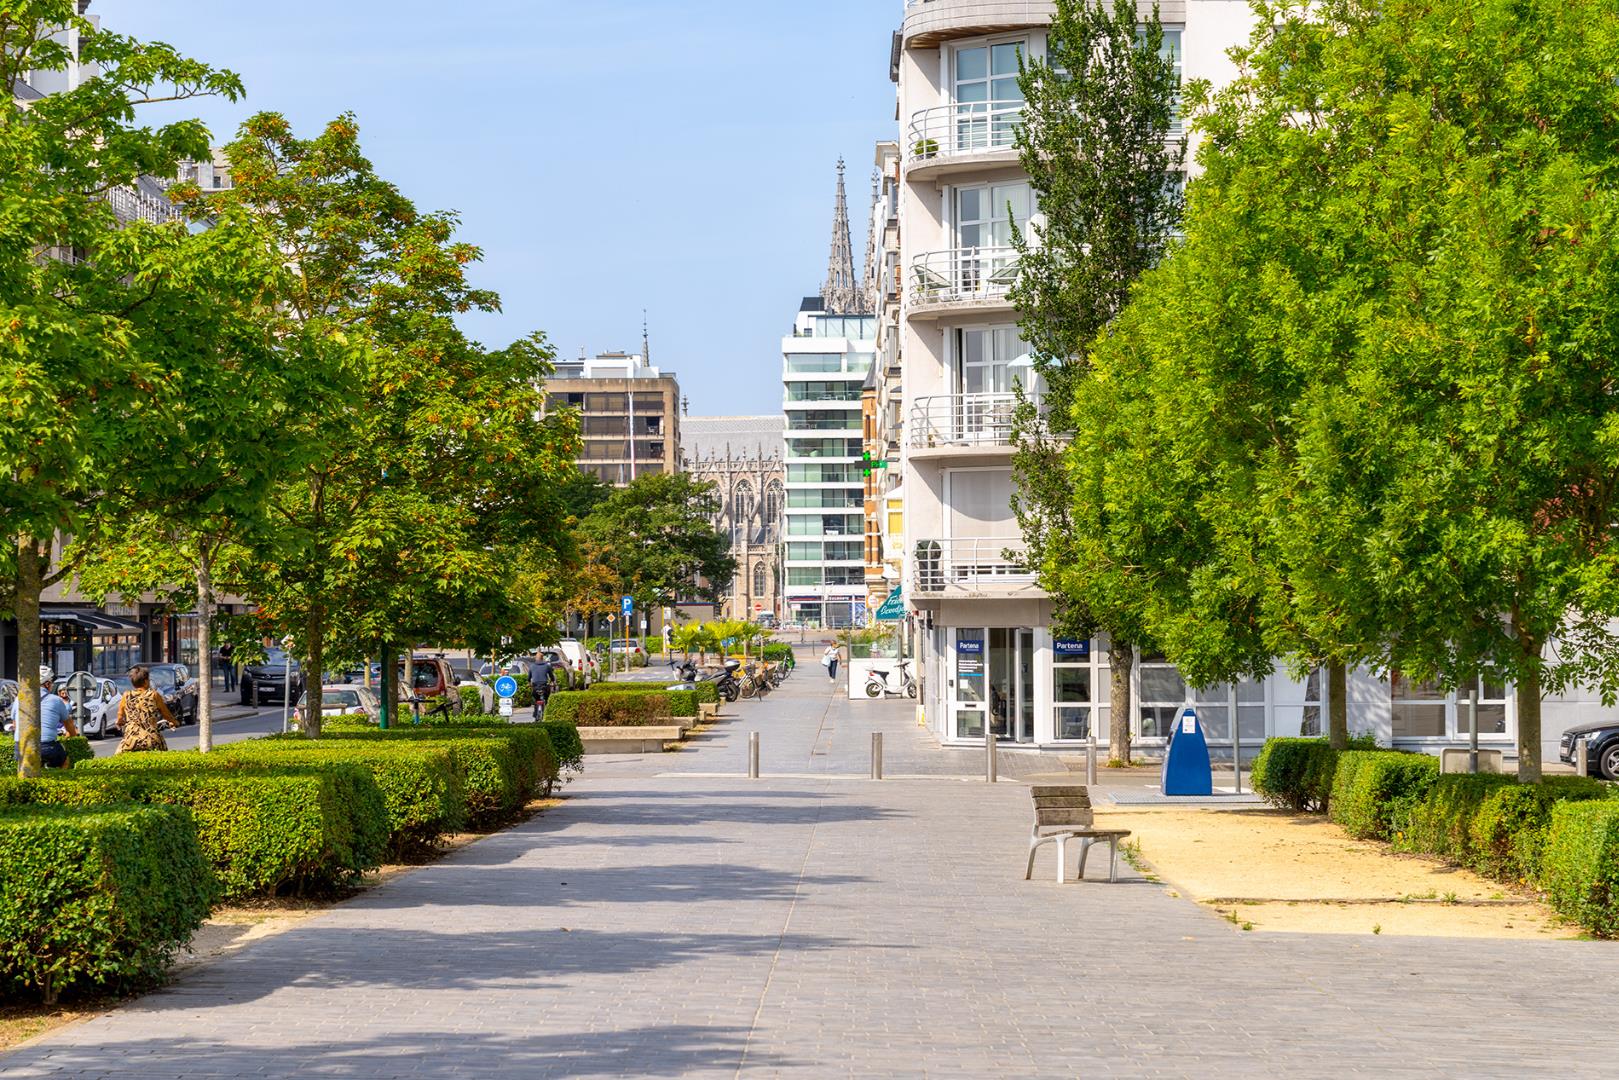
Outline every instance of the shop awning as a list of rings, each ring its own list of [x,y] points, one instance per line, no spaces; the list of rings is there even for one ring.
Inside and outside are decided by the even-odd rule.
[[[95,611],[80,609],[41,609],[40,622],[72,626],[87,630],[93,635],[106,635],[136,634],[144,632],[144,627],[137,622]]]

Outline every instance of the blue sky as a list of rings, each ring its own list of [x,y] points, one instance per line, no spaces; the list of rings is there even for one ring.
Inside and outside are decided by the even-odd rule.
[[[357,114],[368,156],[420,206],[460,212],[463,237],[486,251],[478,281],[502,293],[504,312],[468,320],[469,332],[495,346],[541,328],[563,355],[637,347],[646,308],[655,363],[678,374],[693,415],[779,412],[779,344],[803,296],[816,293],[825,272],[836,158],[848,158],[857,261],[863,252],[873,142],[895,137],[888,67],[890,35],[902,16],[901,0],[569,0],[348,0],[280,0],[274,3],[222,3],[217,0],[96,0],[91,9],[110,30],[168,43],[244,77],[246,101],[192,104],[223,142],[252,111],[279,111],[307,133],[346,109]]]

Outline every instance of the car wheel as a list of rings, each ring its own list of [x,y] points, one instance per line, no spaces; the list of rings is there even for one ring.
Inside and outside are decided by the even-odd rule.
[[[1610,744],[1600,753],[1598,761],[1598,770],[1604,779],[1612,781],[1619,780],[1619,741]]]

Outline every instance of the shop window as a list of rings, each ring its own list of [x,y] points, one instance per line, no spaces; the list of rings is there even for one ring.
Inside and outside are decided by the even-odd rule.
[[[1184,708],[1187,700],[1186,684],[1177,669],[1158,654],[1144,654],[1139,665],[1139,695],[1140,737],[1159,738],[1167,736],[1171,726]]]
[[[1415,680],[1397,670],[1391,674],[1392,733],[1394,738],[1441,738],[1446,736],[1447,696],[1437,682]]]

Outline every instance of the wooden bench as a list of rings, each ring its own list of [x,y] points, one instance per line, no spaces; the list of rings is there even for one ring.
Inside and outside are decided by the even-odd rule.
[[[1110,849],[1110,882],[1117,882],[1117,848],[1119,839],[1130,835],[1129,830],[1093,828],[1094,818],[1087,787],[1083,785],[1036,783],[1030,788],[1034,806],[1034,822],[1030,840],[1026,880],[1031,879],[1036,851],[1044,843],[1055,842],[1057,847],[1057,883],[1065,882],[1065,847],[1068,839],[1073,838],[1081,841],[1077,880],[1082,880],[1089,848],[1095,843],[1106,842]]]

